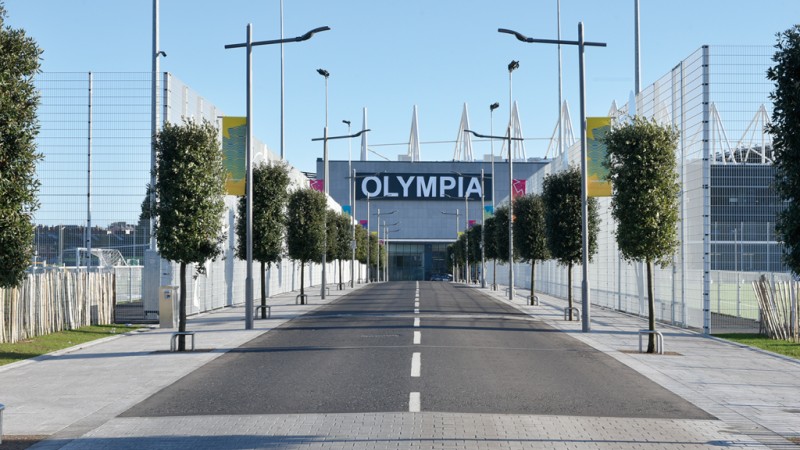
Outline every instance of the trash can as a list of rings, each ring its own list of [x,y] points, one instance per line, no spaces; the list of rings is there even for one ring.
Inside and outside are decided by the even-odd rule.
[[[160,328],[176,328],[177,326],[178,310],[178,286],[161,286],[159,290],[159,324]]]

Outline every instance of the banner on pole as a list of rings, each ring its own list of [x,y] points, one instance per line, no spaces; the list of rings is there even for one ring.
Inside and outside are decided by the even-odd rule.
[[[476,225],[477,221],[475,220],[469,220],[468,225],[469,228],[471,228]]]
[[[514,179],[512,183],[513,185],[513,200],[526,194],[526,179]]]
[[[494,216],[494,209],[492,205],[485,205],[484,208],[483,218],[485,220]]]
[[[611,121],[611,117],[587,117],[587,166],[587,197],[608,197],[612,195],[612,189],[611,182],[606,179],[608,174],[608,169],[603,166],[603,161],[605,161],[607,156],[607,146],[602,142],[602,138],[610,131]]]
[[[366,229],[368,228],[368,220],[360,220],[359,222],[362,227]]]
[[[227,175],[225,186],[227,195],[245,196],[246,170],[246,128],[247,124],[246,117],[238,117],[224,116],[222,119],[222,130],[223,134],[222,147],[224,158],[224,164]]]
[[[315,179],[313,180],[309,180],[309,182],[311,189],[318,190],[316,191],[324,192],[324,180],[319,179]]]
[[[342,208],[343,212],[349,216],[353,217],[352,216],[352,213],[351,206],[349,205],[343,205]]]

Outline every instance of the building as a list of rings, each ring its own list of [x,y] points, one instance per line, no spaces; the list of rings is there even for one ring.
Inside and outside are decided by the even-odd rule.
[[[446,250],[470,224],[481,224],[485,205],[491,207],[507,200],[509,193],[508,161],[497,158],[493,165],[489,157],[489,161],[442,161],[438,162],[416,161],[329,161],[329,195],[347,210],[351,193],[355,192],[355,218],[372,232],[380,231],[380,239],[388,242],[389,280],[429,280],[432,275],[452,272]],[[515,161],[513,165],[513,178],[524,193],[524,181],[548,164],[547,160]],[[317,179],[323,179],[323,160],[317,159]]]

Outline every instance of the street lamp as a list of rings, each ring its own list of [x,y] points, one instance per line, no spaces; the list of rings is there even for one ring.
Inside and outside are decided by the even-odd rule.
[[[355,226],[352,230],[351,246],[352,254],[350,266],[351,280],[351,288],[354,287],[355,280],[353,275],[354,271],[355,249]],[[348,201],[350,204],[351,219],[355,219],[355,210],[352,183],[348,183]],[[351,141],[348,141],[349,148],[348,155],[348,175],[353,174],[351,162],[352,157],[351,146]],[[348,127],[348,136],[351,131],[351,122],[348,120],[342,120]]]
[[[452,215],[456,216],[456,245],[457,243],[458,237],[460,210],[458,209],[457,208],[455,213],[443,211],[441,211],[442,214],[447,215]],[[455,269],[453,274],[455,282],[456,273]],[[453,262],[455,266],[455,258],[453,258]]]
[[[245,310],[245,329],[253,329],[253,294],[252,215],[252,149],[253,145],[252,126],[252,47],[263,45],[281,44],[291,42],[299,42],[307,40],[317,33],[331,29],[325,26],[313,29],[302,35],[292,38],[252,42],[252,24],[247,24],[246,42],[242,43],[225,45],[224,49],[241,48],[246,48],[246,181],[245,185],[246,207],[245,221],[246,235],[246,259]]]
[[[370,131],[370,129],[365,129],[353,134],[338,136],[327,136],[327,80],[329,73],[323,69],[318,69],[318,73],[324,76],[326,80],[326,125],[324,131],[324,136],[321,138],[313,138],[312,142],[323,140],[324,142],[323,183],[324,187],[324,191],[327,199],[329,186],[328,173],[328,156],[327,143],[329,140],[342,139],[348,139],[361,136],[363,134]],[[322,257],[322,299],[325,299],[326,277],[326,263],[327,243],[327,221],[325,229],[325,251]],[[355,232],[353,230],[351,247],[353,248],[353,259],[355,254]],[[351,274],[353,266],[351,262]],[[352,218],[355,218],[354,213]]]
[[[492,209],[493,215],[495,210],[495,172],[494,167],[495,157],[493,149],[493,144],[494,140],[490,140],[491,149],[491,153],[492,189]],[[493,134],[493,114],[494,110],[500,106],[499,102],[495,102],[489,106],[490,110],[490,134]],[[496,258],[493,258],[493,277],[492,290],[497,290],[496,277]]]
[[[465,204],[465,269],[467,281],[466,279],[468,285],[471,281],[471,274],[470,270],[468,249],[469,247],[469,240],[468,233],[469,229],[468,200],[468,196],[465,192],[464,198]],[[465,175],[459,172],[455,171],[450,172],[458,175],[463,178]]]
[[[380,282],[380,258],[380,226],[381,222],[380,219],[381,215],[389,215],[393,214],[397,212],[397,210],[395,210],[388,212],[381,213],[380,208],[378,208],[376,215],[377,215],[378,233],[378,241],[377,266],[376,270],[377,274],[377,281]]]
[[[588,269],[589,251],[588,220],[587,175],[586,155],[587,151],[585,98],[585,80],[584,51],[586,46],[606,47],[606,43],[596,42],[584,42],[583,22],[578,22],[578,41],[538,39],[530,38],[516,31],[500,28],[497,32],[515,35],[518,40],[528,43],[537,43],[573,45],[578,46],[579,60],[580,121],[581,125],[581,170],[582,178],[581,189],[582,211],[582,269],[583,273],[582,292],[582,332],[591,331],[590,316],[589,279]]]
[[[328,157],[328,80],[330,73],[326,70],[321,68],[316,70],[325,80],[325,124],[323,136],[323,161],[323,188],[326,199],[329,193],[329,176],[328,172],[329,168]],[[325,299],[326,282],[327,250],[327,214],[324,215],[324,228],[325,232],[323,244],[322,265],[321,294],[321,299]]]

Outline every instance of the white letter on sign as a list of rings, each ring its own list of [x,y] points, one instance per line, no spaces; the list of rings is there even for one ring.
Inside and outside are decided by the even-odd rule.
[[[456,186],[456,181],[454,177],[446,176],[440,177],[440,191],[439,196],[444,198],[446,194],[445,191],[452,189]]]
[[[364,178],[362,182],[361,188],[364,195],[368,197],[374,197],[378,196],[381,192],[382,188],[380,179],[375,176],[370,176]],[[375,191],[368,191],[368,183],[372,180],[375,184]]]
[[[408,196],[408,190],[413,181],[413,180],[416,177],[412,175],[408,179],[405,183],[402,176],[397,176],[397,178],[401,185],[403,189],[403,197],[407,198]]]

